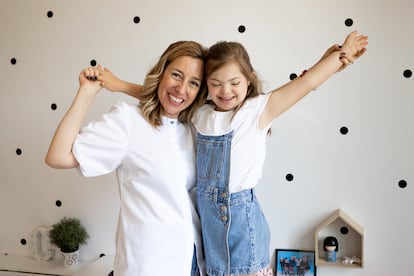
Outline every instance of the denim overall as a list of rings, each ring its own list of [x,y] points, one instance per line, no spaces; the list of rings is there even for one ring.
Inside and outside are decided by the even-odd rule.
[[[230,195],[229,188],[231,142],[233,132],[220,136],[207,136],[197,133],[197,155],[196,160],[197,170],[197,205],[200,216],[205,255],[206,268],[208,276],[222,276],[254,273],[269,265],[269,253],[270,231],[261,209],[258,203],[253,189],[244,190]]]

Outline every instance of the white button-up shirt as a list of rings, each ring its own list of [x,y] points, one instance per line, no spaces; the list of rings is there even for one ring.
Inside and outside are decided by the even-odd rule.
[[[195,190],[194,132],[190,126],[182,124],[175,119],[163,118],[163,124],[158,129],[152,126],[142,117],[139,107],[120,102],[99,120],[91,123],[81,131],[73,147],[73,152],[80,165],[80,169],[83,175],[88,176],[102,175],[116,170],[120,196],[120,208],[116,239],[116,253],[114,275],[120,276],[161,275],[186,276],[190,274],[195,243],[199,249],[197,255],[201,256],[201,241],[199,227],[199,220],[194,208]],[[202,258],[198,261],[202,266]]]

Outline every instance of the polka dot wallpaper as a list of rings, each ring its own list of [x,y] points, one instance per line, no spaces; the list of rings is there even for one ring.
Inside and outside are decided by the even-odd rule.
[[[0,0],[0,124],[2,129],[0,141],[1,154],[0,159],[1,190],[0,195],[0,255],[29,255],[30,234],[38,225],[48,226],[65,216],[79,217],[92,237],[81,249],[83,260],[91,260],[103,254],[113,255],[119,201],[115,174],[86,179],[76,170],[55,170],[44,165],[44,156],[57,125],[71,103],[78,85],[78,75],[83,68],[102,64],[127,81],[142,83],[145,73],[169,44],[178,40],[194,40],[208,46],[220,40],[238,41],[244,44],[259,76],[269,91],[295,78],[316,62],[327,48],[336,43],[340,44],[349,32],[356,30],[370,37],[368,52],[347,69],[335,75],[275,121],[268,142],[266,161],[257,193],[271,228],[271,242],[272,266],[275,248],[314,250],[314,228],[336,209],[341,208],[365,228],[365,265],[363,269],[351,270],[335,267],[318,267],[318,275],[408,275],[412,270],[410,262],[414,228],[413,218],[414,150],[414,55],[412,49],[414,41],[414,2],[405,0],[387,1],[330,1],[326,0],[194,1],[187,0],[167,1],[125,1],[95,0],[53,1],[49,0],[29,1]],[[112,104],[120,100],[135,103],[134,98],[102,90],[87,116],[85,123],[108,111]],[[348,231],[347,226],[337,230],[345,236]]]

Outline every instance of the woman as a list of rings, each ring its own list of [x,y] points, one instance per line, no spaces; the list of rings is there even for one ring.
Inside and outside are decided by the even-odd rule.
[[[60,123],[52,140],[45,161],[50,167],[67,169],[79,167],[84,176],[97,176],[116,171],[121,199],[116,239],[116,252],[114,272],[115,276],[160,275],[172,275],[176,276],[205,274],[197,269],[203,265],[199,220],[194,207],[195,164],[194,155],[194,132],[188,123],[193,113],[205,100],[198,95],[203,82],[203,71],[205,50],[200,44],[190,41],[180,41],[170,45],[162,55],[156,65],[148,73],[143,84],[138,107],[121,103],[116,105],[98,121],[92,122],[86,127],[81,129],[82,122],[95,97],[103,85],[100,80],[92,80],[105,71],[101,66],[84,69],[79,76],[80,86],[72,104]],[[158,269],[161,262],[166,270]]]

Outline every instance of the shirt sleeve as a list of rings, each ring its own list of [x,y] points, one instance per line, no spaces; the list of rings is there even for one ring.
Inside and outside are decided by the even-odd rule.
[[[259,128],[259,119],[268,101],[270,94],[261,94],[253,98],[249,98],[237,113],[232,121],[233,127],[237,129],[243,129],[250,128],[255,129],[260,132],[267,133],[268,129],[271,127],[271,123],[270,123],[262,129]]]
[[[110,109],[109,113],[102,116],[99,120],[89,123],[86,127],[82,128],[75,141],[73,146],[72,151],[80,166],[80,170],[83,175],[89,177],[103,175],[114,171],[121,163],[127,149],[129,132],[128,129],[128,115],[126,103],[118,103]]]
[[[257,120],[256,122],[258,130],[266,134],[271,127],[272,125],[272,122],[271,122],[266,126],[262,129],[260,129],[258,125],[259,119],[265,108],[268,101],[270,97],[271,93],[266,93],[268,94],[264,94],[258,97],[259,98],[258,107],[258,111]]]

